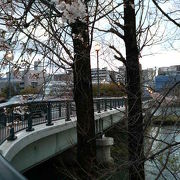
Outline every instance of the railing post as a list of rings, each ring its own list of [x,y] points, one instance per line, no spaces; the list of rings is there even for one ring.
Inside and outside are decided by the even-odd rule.
[[[61,113],[61,104],[60,102],[58,108],[59,106],[59,116],[60,118],[62,114]]]
[[[95,120],[95,132],[98,133],[99,129],[97,128],[99,128],[98,124],[98,120]]]
[[[72,115],[72,110],[73,112],[72,108],[72,104],[73,103],[69,102],[70,106],[70,115]]]
[[[121,106],[123,107],[125,104],[125,99],[124,97],[121,101]]]
[[[52,111],[51,106],[51,102],[48,102],[47,107],[47,122],[46,126],[52,126],[53,125],[52,120],[52,118],[51,109]]]
[[[99,108],[98,101],[98,99],[96,102],[96,107],[97,113]]]
[[[114,108],[114,99],[112,99],[112,108]]]
[[[98,99],[97,102],[97,109],[98,113],[101,113],[100,104],[100,99]]]
[[[27,132],[34,131],[34,128],[32,128],[32,118],[33,114],[31,106],[30,109],[29,107],[30,113],[28,119],[28,126],[26,130]]]
[[[13,113],[13,108],[10,108],[9,119],[11,123],[10,132],[9,138],[8,136],[7,140],[10,141],[12,141],[16,139],[17,139],[17,135],[16,137],[14,131],[14,126]]]
[[[112,99],[112,107],[113,109],[115,105],[114,104],[114,99]]]
[[[120,108],[120,99],[116,100],[118,101],[118,108]]]
[[[128,110],[127,103],[127,99],[125,98],[122,100],[124,101],[125,111],[125,115],[127,118],[128,114]]]
[[[115,110],[117,106],[117,100],[115,98],[114,100]]]
[[[70,121],[71,120],[70,117],[70,102],[68,100],[66,103],[66,121]]]
[[[107,111],[107,99],[104,99],[104,111]]]
[[[112,99],[110,99],[110,110],[112,110]]]

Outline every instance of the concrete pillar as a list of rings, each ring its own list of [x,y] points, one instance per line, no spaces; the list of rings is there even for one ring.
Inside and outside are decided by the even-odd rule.
[[[113,164],[114,162],[112,157],[111,156],[110,149],[111,147],[114,143],[114,139],[111,137],[106,137],[104,136],[100,139],[96,139],[96,158],[98,163],[103,164]]]

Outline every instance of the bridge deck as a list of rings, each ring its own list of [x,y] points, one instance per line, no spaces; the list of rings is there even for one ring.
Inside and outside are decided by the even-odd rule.
[[[0,147],[0,152],[6,159],[12,163],[12,164],[17,170],[22,171],[50,158],[63,151],[69,148],[77,143],[76,122],[76,116],[74,116],[73,112],[68,111],[66,107],[64,109],[65,118],[61,115],[63,114],[62,109],[59,117],[59,111],[53,111],[51,108],[51,119],[48,119],[48,115],[41,118],[28,119],[27,121],[23,121],[24,124],[16,124],[12,121],[13,127],[4,126],[3,132],[5,130],[11,133],[12,127],[14,129],[13,135],[17,137],[15,140],[11,139],[10,140],[6,139],[1,142]],[[111,102],[112,101],[106,102],[104,100],[100,107],[96,103],[98,112],[95,112],[95,126],[96,134],[101,133],[107,129],[123,119],[125,112],[125,107],[121,99],[115,103]],[[31,131],[27,131],[24,127],[31,128]]]

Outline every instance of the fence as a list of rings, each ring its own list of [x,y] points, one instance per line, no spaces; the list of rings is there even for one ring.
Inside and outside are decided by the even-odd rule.
[[[26,180],[26,178],[19,173],[13,166],[12,168],[12,165],[0,155],[0,179],[3,180]]]
[[[0,109],[0,144],[1,144],[6,140],[7,140],[11,141],[16,139],[17,138],[15,134],[20,131],[26,129],[26,131],[32,131],[34,130],[33,126],[40,125],[38,124],[46,123],[47,126],[52,126],[54,121],[65,119],[65,121],[70,121],[72,116],[76,116],[76,111],[75,102],[72,100],[53,100],[45,101],[41,100],[43,101],[30,102],[22,104],[14,104],[6,106],[1,106]],[[94,99],[94,111],[98,113],[100,113],[103,111],[111,110],[115,108],[118,108],[125,105],[125,99],[124,97],[122,98],[102,98]],[[96,129],[101,127],[95,127]]]

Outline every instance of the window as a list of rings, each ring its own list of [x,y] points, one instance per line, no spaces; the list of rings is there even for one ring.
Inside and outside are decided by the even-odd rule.
[[[34,88],[38,86],[38,82],[31,82],[31,86]]]

